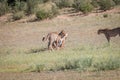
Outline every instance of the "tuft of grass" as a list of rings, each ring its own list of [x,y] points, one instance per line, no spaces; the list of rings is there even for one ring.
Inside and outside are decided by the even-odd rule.
[[[68,59],[63,60],[64,64],[63,65],[57,64],[56,65],[56,70],[72,70],[70,69],[75,70],[77,70],[75,69],[80,70],[82,70],[80,71],[84,70],[92,65],[92,57],[86,57],[84,58],[77,59],[67,60]]]
[[[31,66],[27,69],[24,71],[28,71],[29,70],[31,72],[39,72],[43,71],[45,66],[42,64],[35,64],[35,66]]]
[[[108,17],[108,14],[103,14],[103,17],[106,18]]]
[[[118,58],[116,57],[117,58],[110,57],[106,60],[97,62],[97,63],[93,65],[95,67],[93,68],[97,68],[95,69],[99,71],[104,70],[114,70],[120,68],[120,60],[118,56]]]

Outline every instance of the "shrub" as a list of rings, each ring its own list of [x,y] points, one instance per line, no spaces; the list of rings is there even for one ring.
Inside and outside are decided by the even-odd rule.
[[[17,12],[13,14],[13,20],[19,20],[24,17],[24,12],[22,11],[18,12]]]
[[[74,5],[73,6],[76,10],[80,11],[79,10],[86,14],[87,13],[92,11],[93,10],[93,6],[90,2],[89,0],[74,0]]]
[[[112,0],[114,1],[116,5],[120,5],[120,0]]]
[[[95,8],[99,7],[98,1],[96,0],[92,0],[91,3]]]
[[[115,6],[115,4],[113,0],[101,0],[99,1],[100,9],[105,11],[110,9]]]
[[[6,13],[10,10],[8,4],[7,5],[7,0],[4,0],[0,2],[0,16],[5,14]]]
[[[15,12],[22,11],[26,11],[27,9],[27,3],[23,1],[16,0],[15,3],[14,7],[13,8]]]
[[[27,12],[28,14],[32,14],[38,11],[35,10],[37,9],[37,5],[41,2],[38,0],[27,0]]]
[[[74,0],[55,0],[52,2],[55,2],[58,7],[61,8],[68,7],[72,7],[72,6],[74,2]]]
[[[45,10],[41,10],[37,12],[36,15],[37,19],[41,20],[45,19],[49,17],[47,12],[43,11]]]
[[[58,9],[56,6],[52,6],[51,11],[49,12],[51,16],[48,17],[51,18],[55,17],[59,14]]]
[[[36,16],[39,20],[48,19],[46,18],[51,18],[55,17],[58,13],[58,11],[57,7],[54,3],[50,2],[47,3],[39,5],[39,9],[36,14]]]

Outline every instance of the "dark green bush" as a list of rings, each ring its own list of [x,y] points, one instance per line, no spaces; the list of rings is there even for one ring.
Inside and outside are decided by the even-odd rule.
[[[15,6],[14,4],[13,8],[15,12],[22,11],[26,11],[27,9],[27,3],[23,1],[16,0],[15,2]]]
[[[101,0],[99,1],[100,9],[105,11],[110,9],[115,6],[115,2],[112,0]]]
[[[98,1],[96,0],[92,0],[91,3],[95,8],[99,7]]]
[[[51,18],[55,17],[59,14],[58,9],[56,6],[52,6],[51,11],[48,13],[50,13],[49,18]]]
[[[37,19],[41,20],[45,19],[49,17],[49,14],[44,11],[45,10],[41,10],[37,12],[36,15]]]
[[[81,11],[86,14],[87,13],[92,11],[93,10],[93,6],[90,2],[89,0],[74,0],[74,5],[73,6],[76,10]]]
[[[5,14],[5,13],[9,12],[10,9],[8,5],[7,0],[2,0],[4,1],[0,1],[0,16]]]
[[[74,0],[53,0],[54,4],[55,2],[56,4],[59,8],[69,7],[73,7],[72,6],[74,2]]]
[[[38,11],[36,14],[37,19],[40,20],[41,20],[49,18],[50,19],[54,17],[58,14],[58,12],[53,6],[52,11],[47,12],[43,10]]]
[[[51,2],[47,2],[49,3],[46,3],[39,5],[39,9],[36,14],[36,17],[40,20],[41,20],[49,18],[50,19],[54,17],[58,14],[58,10],[57,6],[53,3]]]
[[[17,12],[13,14],[13,20],[19,20],[24,17],[24,12],[22,11],[18,12]]]
[[[27,0],[27,12],[28,14],[32,14],[38,11],[36,11],[37,5],[41,2],[38,0]]]
[[[112,0],[114,1],[116,5],[120,5],[120,0]]]

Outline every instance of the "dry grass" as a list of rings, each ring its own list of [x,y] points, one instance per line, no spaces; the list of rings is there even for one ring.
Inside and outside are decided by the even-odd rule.
[[[116,70],[114,71],[107,71],[93,72],[81,72],[81,73],[73,71],[66,71],[62,72],[64,71],[53,72],[49,72],[35,73],[0,73],[1,77],[1,80],[119,80],[120,78],[120,71],[116,71]]]

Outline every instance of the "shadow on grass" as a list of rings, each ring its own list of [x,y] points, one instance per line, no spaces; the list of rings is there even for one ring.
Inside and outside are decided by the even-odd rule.
[[[48,50],[47,48],[36,48],[38,49],[34,48],[36,49],[31,49],[27,52],[28,54],[35,53],[44,52]]]

